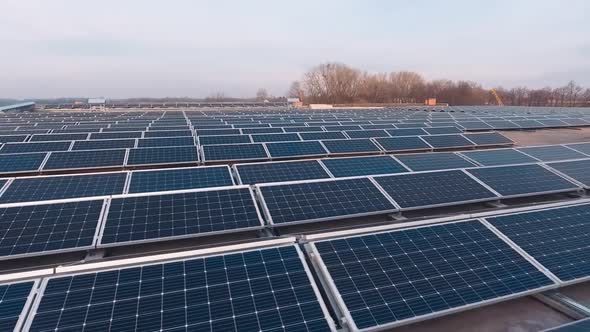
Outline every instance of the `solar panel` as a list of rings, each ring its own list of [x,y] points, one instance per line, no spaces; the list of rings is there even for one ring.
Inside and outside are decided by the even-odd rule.
[[[407,128],[420,128],[427,127],[429,126],[425,123],[397,123],[394,125],[398,128],[406,129]]]
[[[8,259],[25,256],[32,256],[92,248],[94,244],[94,239],[103,206],[103,200],[87,200],[74,202],[30,205],[4,208],[0,208],[0,259]]]
[[[315,160],[308,160],[304,161],[270,162],[264,163],[242,164],[235,165],[236,173],[241,184],[251,184],[275,182],[280,182],[315,179],[330,178],[330,176],[321,165],[319,161]]]
[[[590,205],[586,204],[576,206],[556,208],[523,213],[517,213],[503,216],[486,218],[487,221],[560,279],[565,282],[583,278],[590,276]]]
[[[328,125],[324,125],[323,128],[327,131],[357,131],[361,130],[361,127],[358,125],[331,125],[333,126]]]
[[[256,143],[252,144],[238,144],[216,145],[202,145],[203,159],[205,161],[226,161],[249,160],[254,160],[269,159],[264,145],[260,143]]]
[[[427,133],[431,135],[448,134],[459,134],[463,132],[462,130],[454,126],[449,126],[447,127],[436,127],[424,128],[424,129]]]
[[[324,148],[319,141],[302,141],[300,142],[287,142],[267,143],[266,146],[271,157],[272,158],[285,158],[301,156],[311,156],[326,155],[328,152]]]
[[[329,132],[309,132],[299,133],[299,134],[303,140],[320,140],[341,139],[346,139],[346,137],[342,132],[338,131],[331,131]]]
[[[511,145],[515,143],[509,139],[501,134],[496,132],[491,132],[487,133],[472,133],[462,135],[479,146],[488,145]]]
[[[8,143],[4,144],[0,150],[0,154],[13,153],[24,153],[39,152],[62,151],[67,151],[71,145],[71,141],[60,141],[56,142],[46,142],[24,143]]]
[[[546,127],[563,127],[568,125],[564,122],[560,120],[556,119],[539,119],[538,121],[544,125]]]
[[[252,141],[257,143],[260,142],[278,142],[295,141],[299,141],[301,140],[298,134],[296,133],[282,133],[278,134],[259,134],[251,135]]]
[[[563,146],[557,146],[547,146],[535,147],[519,148],[518,150],[542,161],[557,161],[562,160],[577,159],[588,158],[588,156]]]
[[[541,331],[542,332],[584,332],[590,330],[590,318],[587,318],[565,324],[556,327]]]
[[[463,152],[459,152],[463,155],[471,159],[484,166],[508,165],[515,164],[534,163],[539,161],[514,149],[498,149],[496,150],[473,151]]]
[[[357,130],[355,131],[345,131],[346,135],[351,138],[366,138],[385,137],[390,137],[390,135],[384,130]]]
[[[134,148],[136,140],[134,139],[112,139],[110,140],[97,140],[79,141],[75,141],[72,150],[92,150],[113,149]]]
[[[142,148],[130,149],[127,164],[128,165],[169,164],[172,163],[196,163],[199,161],[196,146],[177,146],[175,147],[147,148]]]
[[[91,134],[90,139],[94,140],[95,139],[114,139],[135,138],[141,138],[142,136],[142,131],[134,131],[130,132],[107,132],[93,133]]]
[[[579,187],[539,165],[533,164],[528,165],[506,166],[490,167],[466,170],[484,183],[503,196],[523,196],[533,194],[540,194],[557,192],[574,191]]]
[[[327,220],[391,212],[397,209],[368,178],[355,178],[357,179],[333,180],[323,180],[289,184],[273,185],[263,185],[257,186],[268,221],[274,225],[279,225]]]
[[[386,131],[392,136],[416,136],[427,135],[428,133],[421,128],[402,128],[398,129],[390,129]]]
[[[583,119],[577,118],[569,118],[567,119],[560,119],[564,122],[569,125],[576,126],[586,126],[590,125],[590,122],[587,121]]]
[[[211,189],[169,194],[162,194],[113,198],[110,204],[103,232],[100,237],[100,246],[112,244],[150,240],[164,241],[168,238],[188,237],[213,233],[236,231],[263,227],[251,189],[244,187],[239,187],[230,189]]]
[[[197,129],[195,133],[199,136],[223,135],[237,135],[241,134],[241,133],[240,129]]]
[[[149,130],[151,131],[146,131],[144,134],[144,138],[152,138],[173,137],[184,137],[189,136],[189,138],[193,134],[191,130]]]
[[[202,167],[175,169],[136,171],[132,171],[129,187],[129,193],[151,192],[213,187],[232,186],[234,183],[228,166],[213,166],[211,167]]]
[[[47,154],[48,153],[31,153],[27,154],[0,154],[0,173],[8,173],[31,172],[38,171]]]
[[[488,125],[494,129],[516,129],[520,128],[518,125],[512,122],[508,121],[500,120],[496,120],[498,121],[485,121]]]
[[[282,128],[273,128],[267,127],[269,128],[248,128],[242,129],[242,133],[245,134],[265,134],[282,133],[284,132]]]
[[[402,209],[425,208],[441,206],[463,204],[482,201],[487,201],[497,199],[498,197],[479,183],[460,170],[450,170],[446,171],[415,173],[411,173],[389,176],[380,176],[373,178],[385,191]]]
[[[0,285],[0,330],[5,331],[19,331],[26,314],[24,309],[29,305],[32,298],[31,291],[37,282],[29,281],[28,282],[24,282]]]
[[[381,146],[384,151],[392,152],[399,151],[424,151],[433,149],[420,137],[416,136],[407,136],[405,137],[377,138],[373,139]]]
[[[381,151],[377,145],[373,141],[369,139],[342,139],[338,140],[326,140],[321,143],[326,147],[330,154],[341,154],[362,153],[379,152]]]
[[[0,135],[0,143],[10,143],[23,142],[27,139],[28,135]]]
[[[590,155],[590,143],[579,143],[575,144],[567,144],[566,146],[579,152],[583,153],[587,155]]]
[[[337,293],[338,304],[351,320],[352,330],[393,327],[430,317],[491,303],[501,299],[538,292],[554,285],[552,280],[476,219],[463,222],[450,223],[318,242],[313,242],[311,248],[321,260],[317,263],[327,270],[327,281]]]
[[[70,198],[101,196],[117,194],[122,194],[125,183],[127,174],[125,171],[118,173],[112,173],[81,175],[52,176],[24,178],[17,178],[11,183],[0,197],[0,203],[8,203],[34,201],[39,201]]]
[[[435,148],[450,148],[471,147],[475,145],[475,144],[471,142],[461,135],[453,134],[447,135],[440,135],[426,136],[422,136],[422,139],[430,145]]]
[[[119,149],[121,150],[98,150],[78,151],[56,152],[52,152],[47,161],[43,167],[43,170],[77,169],[88,168],[123,167],[127,150]]]
[[[389,156],[372,156],[370,157],[336,158],[332,159],[323,159],[322,162],[334,177],[345,177],[371,175],[400,173],[409,171],[404,166],[394,159]]]
[[[93,330],[98,331],[260,331],[264,332],[287,331],[336,331],[301,253],[294,245],[276,247],[246,250],[223,254],[218,253],[204,257],[188,258],[121,269],[50,278],[43,292],[40,305],[32,315],[31,331]]]
[[[141,148],[154,147],[182,146],[194,146],[195,144],[194,138],[190,136],[185,136],[183,137],[172,137],[158,138],[138,139],[138,143],[137,147]]]
[[[555,162],[547,164],[550,167],[581,183],[586,187],[590,187],[590,159],[585,160],[573,161],[559,162]]]
[[[203,136],[199,137],[199,144],[204,145],[229,144],[251,143],[250,135],[221,135],[219,136]]]
[[[439,170],[472,167],[476,165],[458,155],[453,153],[425,153],[427,154],[396,155],[396,158],[413,171],[418,171]]]
[[[488,129],[492,129],[492,127],[484,122],[480,121],[460,121],[462,122],[457,122],[457,124],[467,130],[477,130]]]
[[[543,124],[535,120],[513,120],[512,122],[518,126],[522,128],[534,129],[535,128],[541,128],[545,127]]]

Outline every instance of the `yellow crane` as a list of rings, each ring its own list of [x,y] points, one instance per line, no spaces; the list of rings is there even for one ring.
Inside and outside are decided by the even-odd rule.
[[[499,107],[500,106],[504,106],[502,100],[496,90],[492,88],[491,91]]]

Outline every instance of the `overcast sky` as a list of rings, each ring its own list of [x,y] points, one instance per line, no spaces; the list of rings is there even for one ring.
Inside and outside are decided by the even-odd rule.
[[[390,0],[379,1],[315,0],[284,1],[110,0],[93,1],[71,0],[0,0],[0,97],[25,98],[106,96],[111,98],[180,96],[203,97],[218,92],[237,97],[253,96],[258,88],[266,88],[271,94],[284,95],[291,81],[299,79],[304,72],[317,64],[328,61],[340,62],[372,72],[408,70],[419,72],[428,79],[442,78],[475,80],[486,87],[527,85],[531,87],[560,86],[572,79],[585,86],[590,86],[590,0],[559,1],[529,0],[484,1]]]

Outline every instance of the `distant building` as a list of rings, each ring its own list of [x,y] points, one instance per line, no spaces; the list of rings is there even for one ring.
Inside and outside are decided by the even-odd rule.
[[[92,105],[96,106],[100,106],[100,105],[104,106],[106,103],[106,98],[89,98],[88,100],[88,104],[92,106]]]

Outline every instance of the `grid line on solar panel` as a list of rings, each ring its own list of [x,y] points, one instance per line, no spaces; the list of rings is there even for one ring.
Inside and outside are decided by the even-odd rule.
[[[495,150],[469,151],[459,153],[483,166],[490,166],[505,165],[518,164],[535,163],[539,161],[538,159],[532,157],[522,153],[514,149],[499,149]]]
[[[491,145],[512,145],[515,143],[503,135],[497,132],[490,132],[488,133],[469,133],[463,134],[464,137],[473,142],[478,146]]]
[[[463,132],[462,130],[454,126],[441,126],[437,125],[436,127],[430,127],[424,128],[424,131],[431,135],[448,134],[459,134]]]
[[[247,160],[255,160],[268,159],[269,157],[263,143],[250,143],[248,144],[237,144],[215,145],[205,145],[201,146],[202,156],[203,161],[224,161]]]
[[[153,130],[151,131],[145,131],[143,137],[146,138],[160,138],[179,137],[192,136],[192,131],[188,130]]]
[[[199,158],[196,146],[175,146],[171,147],[138,148],[129,149],[129,155],[125,165],[147,165],[164,164],[187,163],[198,163]]]
[[[552,161],[567,160],[588,158],[588,156],[584,154],[578,152],[565,146],[555,145],[553,146],[546,146],[532,147],[518,148],[517,150],[530,156],[538,159],[542,161]]]
[[[178,137],[173,137],[151,138],[146,138],[138,139],[137,147],[141,148],[154,147],[182,146],[191,146],[195,145],[194,137],[190,136],[180,136]]]
[[[434,148],[448,148],[471,147],[476,145],[467,139],[463,135],[457,134],[449,134],[445,135],[438,135],[422,136],[421,138]]]
[[[304,140],[318,140],[339,139],[346,139],[346,136],[340,131],[335,131],[325,132],[322,131],[318,132],[303,132],[299,133],[299,136]]]
[[[416,173],[409,173],[387,176],[377,176],[373,178],[377,183],[397,204],[402,209],[406,209],[425,208],[450,205],[463,204],[499,199],[497,195],[472,178],[462,170],[451,170],[447,171],[432,171]]]
[[[330,154],[345,154],[364,153],[368,153],[381,152],[381,149],[370,139],[338,139],[336,140],[322,140],[321,143],[328,150]]]
[[[294,331],[335,331],[334,326],[299,248],[292,244],[274,247],[244,250],[232,253],[221,253],[129,267],[98,272],[51,278],[43,283],[38,306],[29,319],[30,331],[98,330],[127,331],[154,330],[163,331],[259,331],[263,332]]]
[[[124,186],[126,181],[127,172],[121,172],[117,173],[90,174],[74,175],[42,176],[23,178],[15,178],[0,196],[0,203],[11,203],[33,201],[40,201],[70,198],[100,196],[119,194],[123,193]]]
[[[504,197],[515,197],[563,192],[574,191],[581,189],[576,185],[539,164],[530,164],[526,165],[502,166],[473,168],[465,170]]]
[[[38,281],[27,281],[18,283],[4,284],[0,285],[0,331],[19,331],[24,321],[26,315],[26,311],[32,302],[32,290],[38,288]]]
[[[501,216],[484,218],[485,220],[557,277],[563,282],[570,282],[584,280],[590,277],[590,204],[583,204],[574,206],[559,207],[535,211],[509,214]]]
[[[135,171],[131,172],[128,193],[154,192],[176,190],[217,187],[230,186],[235,185],[228,166],[204,166],[202,167],[195,167],[175,169]]]
[[[579,320],[568,323],[554,327],[549,329],[543,330],[540,332],[584,332],[590,330],[590,318],[584,318]]]
[[[372,156],[370,157],[333,158],[327,159],[322,159],[321,161],[334,177],[346,177],[372,175],[401,173],[410,171],[396,160],[388,156]]]
[[[97,140],[79,141],[75,141],[71,151],[84,150],[100,150],[113,149],[134,148],[136,144],[136,139],[108,139],[104,140]]]
[[[34,205],[30,204],[5,207],[0,208],[0,259],[10,259],[27,256],[37,256],[61,252],[82,250],[94,247],[97,228],[102,215],[104,200],[82,200],[74,202],[69,202]]]
[[[320,180],[286,184],[258,185],[256,186],[267,221],[272,225],[279,226],[286,224],[312,222],[354,217],[398,211],[396,207],[369,178],[354,178],[352,179],[330,180]]]
[[[324,155],[329,154],[319,141],[302,141],[300,142],[286,142],[266,143],[265,146],[268,151],[271,158],[285,158],[294,157],[313,156]]]
[[[57,141],[55,142],[45,142],[7,143],[3,145],[0,149],[0,154],[13,153],[24,153],[39,152],[62,151],[67,151],[71,145],[73,141]]]
[[[45,159],[48,153],[24,153],[22,154],[0,154],[0,173],[8,173],[31,172],[38,171],[40,167]]]
[[[556,287],[551,279],[479,221],[470,220],[457,222],[329,240],[314,242],[307,246],[319,259],[320,269],[327,271],[325,279],[333,292],[341,309],[356,330],[399,326],[423,319],[529,294]]]
[[[279,133],[277,134],[254,134],[250,135],[253,142],[257,143],[272,142],[284,142],[297,141],[301,141],[300,136],[296,133]]]
[[[580,160],[560,162],[554,162],[546,164],[546,165],[573,180],[576,181],[586,188],[590,188],[590,158],[585,160]]]
[[[236,171],[235,173],[241,184],[250,184],[293,181],[315,179],[329,178],[331,177],[317,160],[307,160],[303,161],[268,162],[264,163],[236,164],[233,166]]]
[[[590,143],[586,142],[582,143],[580,143],[568,144],[564,145],[571,149],[573,149],[579,152],[587,155],[590,156]]]
[[[84,140],[88,138],[88,133],[72,133],[70,134],[40,134],[32,135],[29,141],[32,142],[55,141],[63,141],[80,140]]]
[[[252,143],[250,135],[220,135],[216,136],[200,136],[198,139],[200,145],[214,145],[229,144]]]
[[[423,151],[432,150],[432,147],[421,138],[425,136],[398,136],[400,137],[380,138],[375,138],[374,141],[378,143],[382,150],[390,152],[403,151]]]
[[[450,153],[433,153],[419,154],[395,155],[396,159],[403,163],[407,167],[413,171],[426,171],[433,170],[456,169],[476,166],[474,164],[456,154],[448,152]]]
[[[92,140],[97,139],[112,139],[137,138],[141,138],[143,133],[142,131],[134,131],[132,132],[107,132],[91,133],[90,139]]]
[[[126,150],[122,149],[116,150],[100,150],[78,151],[56,152],[52,152],[46,162],[43,166],[43,170],[77,169],[88,168],[116,167],[119,166],[122,168],[125,160]]]

